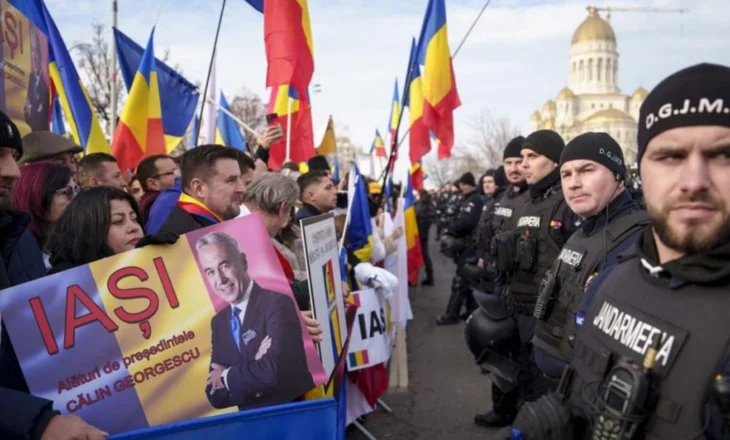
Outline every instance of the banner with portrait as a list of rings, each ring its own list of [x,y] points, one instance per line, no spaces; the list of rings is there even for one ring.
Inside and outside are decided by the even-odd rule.
[[[338,244],[333,213],[329,213],[301,220],[301,228],[308,274],[311,304],[314,317],[322,323],[323,339],[318,345],[318,352],[328,378],[332,375],[343,351],[347,337],[347,332],[340,263],[338,252]]]
[[[49,50],[47,36],[22,12],[17,8],[15,2],[7,0],[0,0],[0,13],[2,13],[2,46],[3,79],[0,83],[0,104],[3,110],[17,125],[22,135],[38,130],[49,130],[51,112],[50,108],[50,80],[48,72]]]
[[[211,415],[290,402],[325,382],[327,378],[260,217],[255,214],[195,231],[179,238],[175,245],[147,247],[108,258],[5,290],[0,297],[0,311],[32,394],[54,401],[54,407],[66,414],[74,414],[105,431],[113,433]]]

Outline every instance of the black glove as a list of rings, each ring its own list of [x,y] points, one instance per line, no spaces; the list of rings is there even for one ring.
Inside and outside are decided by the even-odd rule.
[[[170,245],[176,243],[180,236],[179,234],[171,232],[163,232],[158,234],[145,236],[144,238],[137,243],[136,248],[140,248],[144,247],[148,245]]]
[[[516,418],[513,423],[513,428],[520,431],[524,439],[533,440],[563,440],[572,438],[571,434],[572,430],[570,425],[571,415],[570,411],[561,400],[551,393],[542,397],[536,401],[532,402],[526,402],[521,408]]]

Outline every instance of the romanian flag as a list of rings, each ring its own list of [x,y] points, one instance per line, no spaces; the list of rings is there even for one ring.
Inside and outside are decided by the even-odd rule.
[[[328,312],[330,316],[330,331],[333,336],[332,341],[332,345],[333,353],[343,354],[344,341],[341,336],[339,318],[336,305],[336,297],[335,282],[341,282],[339,279],[339,274],[337,274],[337,281],[335,276],[332,259],[330,260],[322,266],[323,278],[325,282],[328,304]]]
[[[390,118],[389,119],[389,125],[390,137],[389,141],[391,148],[395,148],[395,144],[397,141],[397,134],[398,124],[400,116],[400,99],[398,83],[397,77],[395,82],[393,98],[392,98]]]
[[[236,122],[227,114],[219,110],[217,118],[216,137],[216,144],[228,146],[244,152],[248,150],[246,142]],[[230,112],[230,107],[223,93],[220,92],[219,107]]]
[[[384,141],[378,129],[376,129],[375,138],[371,146],[370,153],[372,155],[374,151],[376,157],[387,157],[385,148]]]
[[[418,280],[418,273],[420,268],[424,266],[423,256],[420,241],[416,215],[415,210],[415,199],[413,193],[413,187],[409,176],[406,189],[405,198],[404,214],[405,232],[407,248],[407,262],[409,283],[417,284]]]
[[[307,0],[266,0],[263,5],[264,21],[264,37],[268,64],[266,83],[267,87],[277,88],[286,84],[301,92],[307,91],[314,71],[313,44]],[[308,101],[308,96],[304,95],[302,99]],[[257,5],[250,3],[257,9]]]
[[[423,118],[424,100],[420,68],[416,56],[417,52],[415,38],[412,45],[410,64],[409,68],[411,81],[406,95],[404,101],[404,107],[409,106],[410,130],[409,139],[410,143],[409,154],[411,163],[417,163],[425,155],[429,152],[431,148],[428,129]]]
[[[450,153],[454,143],[453,116],[453,111],[461,105],[457,90],[450,51],[448,43],[447,26],[445,0],[429,0],[419,41],[418,62],[424,66],[423,77],[423,92],[425,100],[423,114],[425,125],[431,129],[443,145],[445,157],[450,157]]]
[[[182,75],[159,59],[155,59],[155,69],[157,74],[163,127],[165,136],[166,149],[169,153],[178,146],[185,134],[195,113],[200,96],[197,86],[185,79]],[[145,49],[118,29],[114,28],[114,35],[119,63],[119,68],[128,93],[131,88],[144,53]]]
[[[325,133],[322,140],[320,144],[317,148],[317,154],[321,155],[332,154],[336,154],[336,139],[334,129],[334,125],[332,117],[330,115]]]
[[[118,124],[112,144],[112,151],[118,162],[121,170],[134,170],[143,158],[151,155],[167,153],[161,116],[161,109],[155,58],[153,46],[154,32],[154,27],[149,38],[148,43],[133,82]]]
[[[47,30],[49,49],[49,74],[61,105],[69,123],[74,141],[83,147],[86,154],[98,152],[110,153],[109,144],[99,123],[98,119],[80,79],[66,46],[45,4],[41,2],[43,17]]]
[[[347,230],[346,241],[347,248],[362,262],[369,262],[371,258],[373,245],[374,241],[368,201],[368,193],[366,187],[365,181],[358,168],[354,165],[350,172],[354,172],[354,195],[351,201],[350,212],[350,222]]]
[[[311,111],[311,107],[306,96],[301,97],[297,90],[287,85],[282,85],[272,89],[267,109],[268,114],[276,114],[284,135],[282,139],[271,146],[268,167],[273,170],[279,170],[287,160],[286,141],[287,135],[291,136],[289,156],[288,160],[297,163],[302,163],[315,155]],[[291,119],[291,133],[287,133],[288,119]],[[288,104],[291,98],[291,108]]]
[[[418,191],[422,190],[424,188],[423,183],[425,177],[422,165],[419,159],[419,161],[413,163],[410,170],[410,177],[413,189],[413,190]]]

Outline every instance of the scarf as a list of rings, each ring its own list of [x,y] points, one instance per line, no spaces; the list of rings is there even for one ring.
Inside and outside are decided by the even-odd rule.
[[[221,223],[223,220],[209,209],[201,202],[182,192],[178,201],[177,205],[191,215],[196,215],[205,218],[214,223]]]
[[[661,268],[672,276],[691,283],[700,284],[713,284],[722,282],[726,283],[730,278],[730,241],[700,254],[687,255],[681,258],[664,263]],[[658,266],[658,253],[653,233],[651,227],[647,227],[639,238],[638,245],[641,256],[651,264]]]

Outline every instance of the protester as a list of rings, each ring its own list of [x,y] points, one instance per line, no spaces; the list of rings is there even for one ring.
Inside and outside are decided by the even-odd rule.
[[[71,177],[71,171],[65,166],[49,163],[34,163],[26,166],[21,169],[20,177],[13,191],[13,199],[12,206],[15,210],[30,214],[30,223],[28,229],[36,240],[39,247],[43,252],[43,256],[46,269],[50,269],[49,254],[46,249],[51,230],[55,222],[59,219],[78,192],[79,188]]]
[[[72,176],[78,183],[77,168],[78,163],[75,155],[83,152],[83,148],[70,139],[61,135],[47,131],[33,131],[22,138],[23,148],[23,154],[17,162],[22,166],[32,163],[39,162],[51,162],[66,166],[71,170]]]
[[[177,236],[234,218],[240,213],[240,202],[244,189],[241,179],[241,169],[238,162],[239,156],[235,149],[213,145],[202,145],[188,151],[183,155],[181,166],[182,193],[156,235]]]
[[[122,189],[126,187],[127,183],[122,175],[120,168],[115,157],[106,153],[93,153],[85,156],[79,161],[78,178],[79,185],[83,188],[87,188],[99,186],[109,186]]]
[[[3,324],[0,337],[0,438],[10,440],[64,439],[81,438],[92,440],[102,440],[107,434],[89,425],[76,416],[61,415],[53,409],[53,403],[49,400],[37,397],[30,394],[8,334]],[[5,113],[0,112],[0,226],[0,287],[0,291],[45,276],[45,270],[41,253],[36,241],[27,227],[30,221],[28,214],[10,210],[13,187],[20,176],[17,160],[23,155],[23,144],[18,129]]]
[[[96,261],[114,255],[134,249],[143,237],[143,231],[139,222],[140,212],[133,196],[118,188],[102,186],[83,190],[69,205],[56,224],[48,246],[51,255],[50,260],[52,267],[51,273],[56,273]]]
[[[136,169],[136,174],[144,194],[139,201],[141,216],[141,220],[143,225],[147,223],[152,205],[162,191],[175,186],[176,178],[180,177],[180,171],[176,162],[169,155],[153,155],[145,158],[139,163]]]
[[[139,204],[141,200],[145,193],[144,189],[142,187],[139,179],[137,175],[133,175],[130,182],[129,187],[129,193],[134,197],[138,204]]]
[[[301,175],[297,180],[300,191],[300,199],[304,205],[296,212],[296,220],[299,221],[306,218],[316,216],[334,210],[336,206],[337,198],[337,193],[336,188],[327,171],[321,170],[309,172]]]

